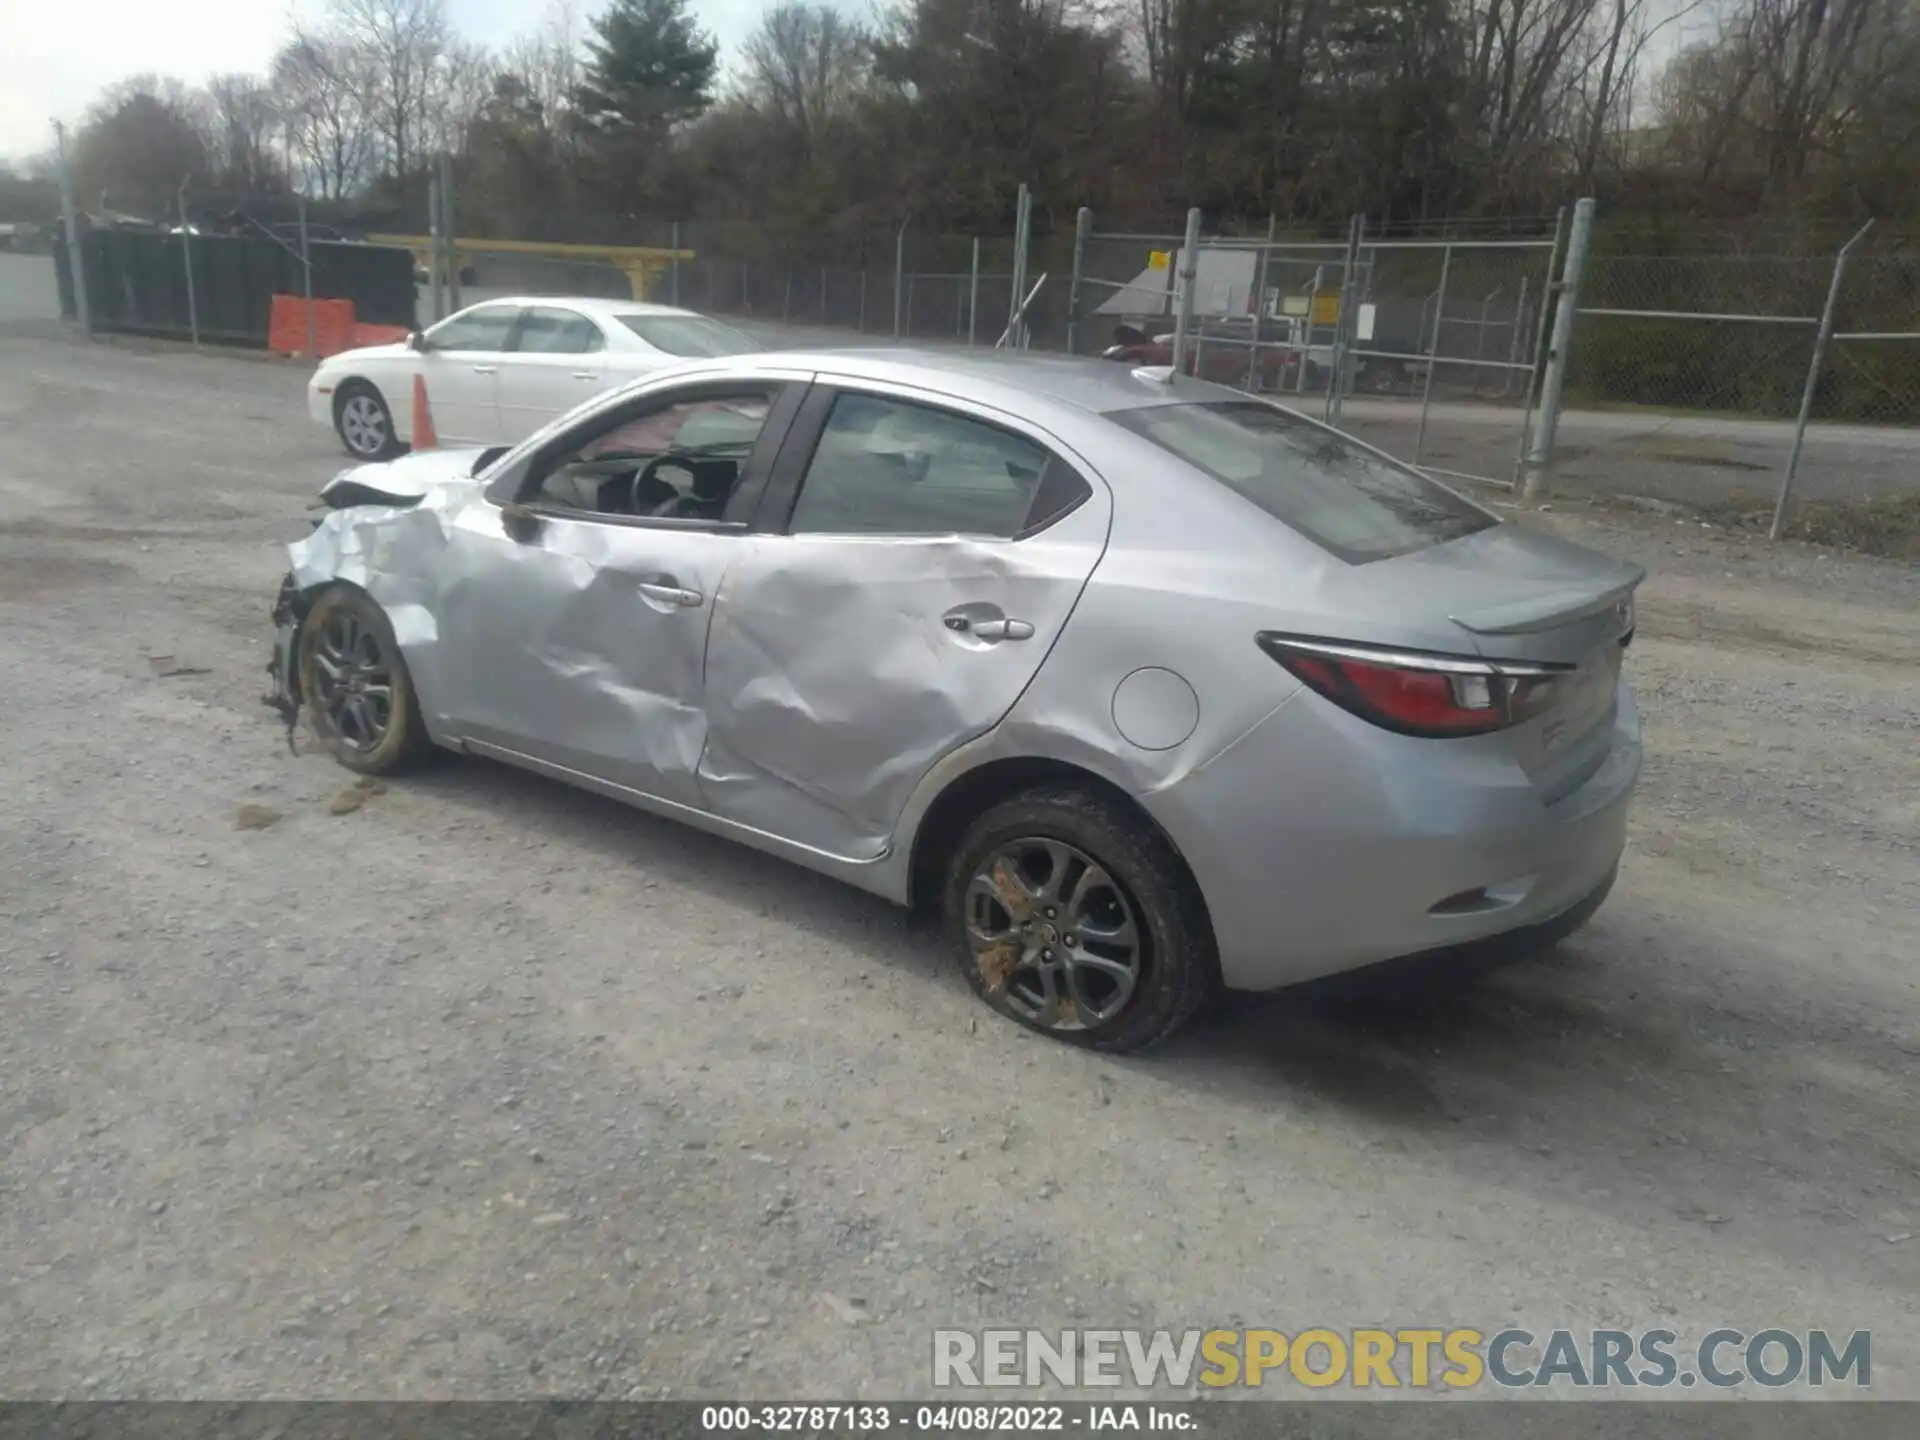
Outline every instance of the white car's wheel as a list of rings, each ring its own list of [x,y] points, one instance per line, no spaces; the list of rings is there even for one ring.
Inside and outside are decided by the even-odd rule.
[[[335,397],[334,414],[336,430],[346,450],[357,459],[371,461],[386,459],[398,453],[402,447],[395,433],[393,417],[378,389],[368,382],[355,380],[342,386]]]

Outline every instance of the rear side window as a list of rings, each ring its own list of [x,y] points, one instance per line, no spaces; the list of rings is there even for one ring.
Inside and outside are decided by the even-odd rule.
[[[517,347],[520,352],[556,354],[581,354],[594,352],[603,348],[605,341],[599,329],[591,319],[576,312],[546,307],[526,309],[521,318]]]
[[[970,417],[896,399],[847,393],[837,397],[803,480],[789,526],[791,533],[922,535],[959,534],[1011,539],[1072,509],[1085,495],[1085,483],[1037,443]]]
[[[651,347],[669,355],[688,357],[714,357],[755,352],[762,348],[747,334],[701,316],[677,315],[624,314],[618,317],[621,323]]]
[[[1252,400],[1177,404],[1111,412],[1108,418],[1187,461],[1341,559],[1356,564],[1406,554],[1483,530],[1499,522],[1481,509],[1409,467],[1372,452],[1331,430]]]

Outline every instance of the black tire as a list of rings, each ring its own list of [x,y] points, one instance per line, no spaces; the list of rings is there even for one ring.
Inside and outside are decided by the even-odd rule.
[[[348,454],[364,462],[385,460],[401,453],[405,448],[397,435],[391,410],[380,391],[372,383],[362,380],[350,380],[339,387],[334,398],[333,413],[336,432]]]
[[[385,614],[367,593],[345,586],[335,586],[318,596],[302,622],[297,659],[300,693],[314,733],[344,767],[366,775],[391,775],[415,766],[433,752],[421,715],[411,677]],[[385,684],[384,707],[375,687]],[[356,673],[348,674],[344,661],[352,661]]]
[[[962,971],[974,992],[1000,1013],[1054,1038],[1108,1053],[1138,1052],[1167,1039],[1200,1014],[1221,991],[1217,955],[1203,900],[1185,865],[1164,836],[1123,804],[1073,786],[1034,790],[993,806],[970,823],[954,850],[944,886],[944,918]],[[1129,959],[1107,937],[1129,933],[1112,918],[1128,918],[1139,943]],[[1080,910],[1047,902],[1047,896],[1064,888],[1078,897]],[[1128,966],[1134,974],[1130,987],[1107,972]],[[1022,902],[1029,906],[1026,921],[1013,913]],[[1093,928],[1075,932],[1085,918]]]

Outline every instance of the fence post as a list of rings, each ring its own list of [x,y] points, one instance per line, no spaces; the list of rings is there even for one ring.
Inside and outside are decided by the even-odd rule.
[[[1427,429],[1433,380],[1438,367],[1447,288],[1449,279],[1452,247],[1450,243],[1443,245],[1443,263],[1437,291],[1434,328],[1422,390],[1422,400],[1412,464],[1418,469],[1423,455],[1425,434]]]
[[[1516,495],[1523,490],[1527,460],[1531,450],[1535,414],[1540,398],[1543,365],[1552,313],[1550,302],[1554,290],[1556,270],[1560,263],[1567,231],[1567,208],[1563,205],[1556,212],[1554,232],[1540,294],[1537,301],[1528,368],[1523,379],[1523,412],[1521,430],[1515,456],[1510,488]]]
[[[670,262],[670,303],[678,308],[680,301],[680,261],[679,252],[681,247],[680,222],[676,220],[671,223],[670,238],[670,246],[673,253]]]
[[[1841,248],[1836,255],[1829,289],[1816,335],[1788,462],[1780,484],[1768,537],[1776,541],[1782,537],[1787,504],[1803,451],[1804,439],[1834,324],[1834,319],[1848,257],[1853,248],[1870,230],[1874,222],[1870,219]]]
[[[904,293],[904,238],[909,221],[903,221],[896,234],[894,281],[893,335],[897,341],[902,337]]]
[[[1575,329],[1579,287],[1591,239],[1595,205],[1591,197],[1576,201],[1561,276],[1555,288],[1557,296],[1552,332],[1542,381],[1539,424],[1527,456],[1522,498],[1531,501],[1543,497],[1557,433],[1565,380]]]
[[[1250,393],[1258,393],[1258,365],[1263,325],[1263,310],[1266,281],[1276,229],[1276,218],[1270,213],[1265,243],[1261,249],[1259,262],[1249,300],[1250,323],[1249,359],[1245,388]],[[1300,370],[1304,371],[1305,356],[1303,352]]]
[[[65,243],[67,249],[76,317],[84,335],[92,332],[91,314],[83,262],[83,251],[66,152],[66,133],[64,125],[56,121],[54,127],[56,138],[56,167]]]
[[[444,243],[446,247],[447,292],[450,309],[455,312],[462,308],[460,281],[461,264],[457,243],[457,214],[455,186],[450,154],[442,151],[438,163]]]
[[[445,298],[443,280],[444,274],[441,213],[438,177],[430,175],[428,181],[428,226],[430,243],[429,264],[429,280],[431,292],[431,324],[446,317]]]
[[[306,305],[306,325],[307,337],[306,358],[312,361],[318,361],[312,273],[305,195],[301,193],[297,196],[300,252],[304,281],[304,294]]]
[[[910,274],[906,276],[904,334],[904,338],[911,338],[911,316],[916,276]]]
[[[1197,264],[1202,210],[1193,206],[1187,213],[1184,241],[1179,261],[1177,306],[1172,354],[1172,371],[1175,376],[1183,374],[1197,286]]]
[[[1343,257],[1340,289],[1337,304],[1331,371],[1324,417],[1327,424],[1339,425],[1344,392],[1350,319],[1358,313],[1352,302],[1353,277],[1364,235],[1364,214],[1355,214],[1350,222],[1347,246]],[[1314,329],[1310,308],[1306,329],[1308,352],[1310,356]]]
[[[1078,355],[1077,343],[1078,319],[1081,300],[1081,283],[1085,249],[1092,225],[1092,210],[1083,206],[1077,212],[1068,303],[1066,334],[1066,347],[1069,354]]]
[[[1026,183],[1020,183],[1018,191],[1010,292],[1009,328],[1021,324],[1021,311],[1028,265],[1028,250],[1030,230],[1031,193]],[[1016,349],[1021,348],[1020,337],[1016,332],[1009,343]]]
[[[786,279],[783,301],[782,323],[789,323],[791,316],[792,292],[792,281],[790,269]]]
[[[200,343],[191,247],[192,233],[185,208],[185,197],[190,177],[183,177],[177,192],[177,204],[180,223],[187,302],[189,314],[191,342],[197,348]]]
[[[980,272],[980,255],[981,249],[979,236],[972,238],[969,293],[968,298],[967,342],[970,347],[977,343],[977,310]]]

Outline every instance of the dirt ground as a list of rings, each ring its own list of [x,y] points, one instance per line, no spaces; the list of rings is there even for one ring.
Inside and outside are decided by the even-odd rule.
[[[456,759],[332,814],[350,776],[316,753],[295,754],[262,704],[271,596],[314,490],[344,459],[303,417],[294,368],[0,333],[0,1256],[0,1396],[24,1397],[924,1396],[934,1326],[1458,1325],[1870,1328],[1876,1396],[1920,1395],[1920,571],[1638,515],[1559,505],[1534,522],[1648,564],[1631,666],[1647,716],[1649,761],[1620,885],[1590,926],[1548,957],[1423,999],[1245,999],[1151,1059],[1103,1060],[1015,1030],[979,1007],[924,934],[886,905],[785,865],[498,765]]]

